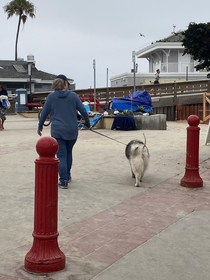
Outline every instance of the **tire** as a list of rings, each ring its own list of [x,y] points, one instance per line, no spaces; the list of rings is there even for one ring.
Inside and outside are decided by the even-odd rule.
[[[46,119],[43,125],[45,126],[49,126],[51,122],[50,117],[51,114],[49,114]],[[40,109],[38,114],[38,118],[40,121],[40,117],[41,115],[42,109]]]

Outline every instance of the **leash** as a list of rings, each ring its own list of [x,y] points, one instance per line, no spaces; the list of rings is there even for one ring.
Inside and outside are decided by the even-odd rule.
[[[89,130],[100,135],[112,140],[121,144],[126,145],[126,144],[117,140],[105,135],[94,130],[90,128],[89,129]]]

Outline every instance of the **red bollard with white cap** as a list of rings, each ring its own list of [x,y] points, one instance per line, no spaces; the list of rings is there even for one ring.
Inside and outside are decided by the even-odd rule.
[[[199,135],[200,129],[198,126],[200,122],[199,116],[195,115],[190,115],[187,120],[189,125],[189,127],[187,127],[187,144],[186,163],[185,174],[183,178],[181,180],[181,186],[191,188],[198,188],[203,187],[203,181],[199,174]]]
[[[47,273],[59,271],[65,269],[65,256],[59,247],[57,239],[59,234],[57,230],[58,210],[58,168],[59,160],[55,156],[58,150],[58,144],[55,138],[49,137],[41,137],[36,145],[36,148],[39,158],[35,160],[35,194],[34,217],[34,230],[33,234],[34,239],[32,247],[25,257],[25,269],[34,273]]]

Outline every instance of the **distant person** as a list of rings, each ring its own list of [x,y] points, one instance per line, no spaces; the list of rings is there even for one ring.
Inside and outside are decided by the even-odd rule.
[[[3,108],[2,101],[4,100],[8,100],[8,94],[6,90],[7,89],[4,89],[1,82],[0,83],[0,130],[1,132],[4,128],[4,123],[6,119],[6,110],[7,110],[4,106]]]
[[[154,84],[159,84],[160,76],[159,77],[160,71],[158,68],[156,71]]]
[[[85,120],[85,128],[89,128],[90,126],[89,118],[86,110],[76,93],[69,90],[69,83],[65,75],[58,75],[52,84],[52,88],[55,92],[50,93],[47,98],[43,107],[42,113],[39,121],[37,133],[41,136],[44,122],[51,111],[51,136],[56,139],[59,145],[59,150],[57,156],[60,161],[59,166],[59,186],[64,189],[68,189],[68,183],[71,179],[72,153],[73,147],[77,140],[78,134],[77,111],[79,111]]]

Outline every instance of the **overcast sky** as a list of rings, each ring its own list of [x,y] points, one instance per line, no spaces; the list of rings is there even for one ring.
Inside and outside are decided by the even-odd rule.
[[[106,87],[107,81],[107,67],[108,69],[108,78],[130,71],[133,66],[132,57],[132,51],[136,51],[158,40],[166,37],[172,33],[174,24],[176,31],[187,29],[189,22],[204,23],[210,22],[210,4],[209,0],[178,0],[174,1],[166,0],[91,0],[79,0],[75,1],[67,0],[31,0],[36,8],[36,16],[33,20],[29,17],[23,29],[21,26],[18,47],[18,57],[26,60],[28,54],[34,54],[37,69],[54,74],[64,74],[69,78],[73,79],[76,84],[76,88],[79,89],[94,87],[93,58],[96,62],[96,87]],[[0,60],[14,60],[15,54],[15,39],[18,20],[17,16],[14,16],[8,20],[2,7],[10,1],[4,0],[0,0],[1,5],[0,14],[1,37],[0,52]],[[148,63],[146,59],[138,59],[135,61],[139,64],[138,72],[148,72]],[[139,36],[139,32],[146,36]]]

